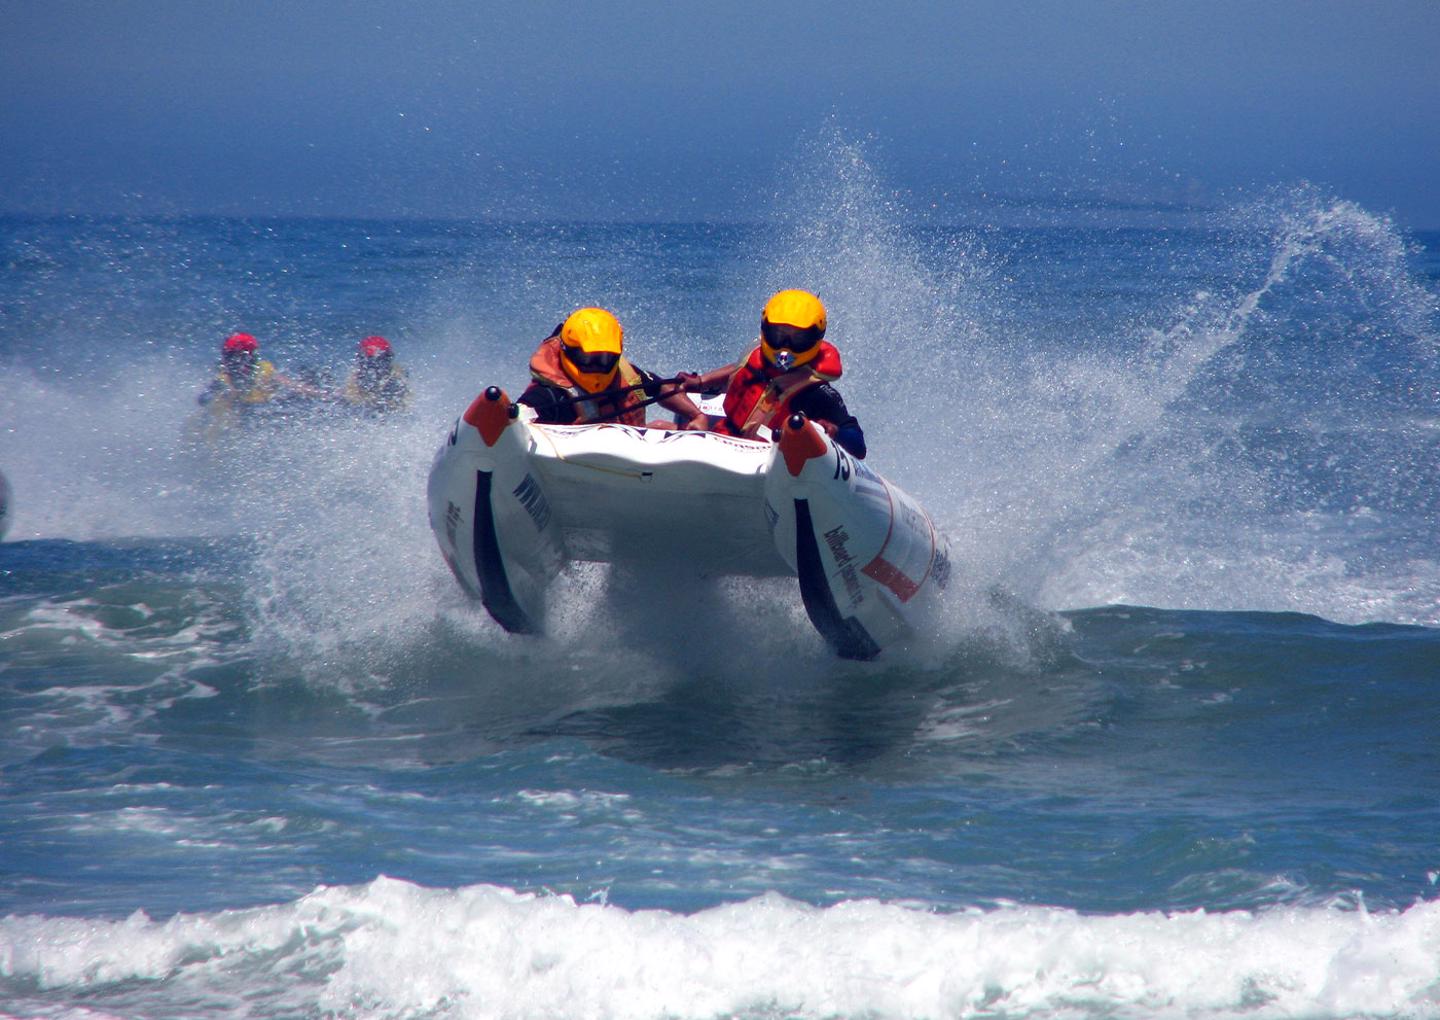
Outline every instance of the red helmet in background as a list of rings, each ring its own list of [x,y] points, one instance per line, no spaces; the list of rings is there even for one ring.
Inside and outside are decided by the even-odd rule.
[[[222,353],[228,354],[235,353],[254,353],[258,351],[258,342],[254,336],[246,333],[235,333],[225,340],[222,346]]]
[[[358,352],[362,358],[371,358],[392,353],[391,345],[385,338],[378,336],[370,336],[360,342]]]

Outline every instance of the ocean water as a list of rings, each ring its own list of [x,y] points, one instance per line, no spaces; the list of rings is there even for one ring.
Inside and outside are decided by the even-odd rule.
[[[1440,234],[1415,234],[1316,186],[1278,189],[1202,210],[1009,209],[989,221],[948,226],[904,210],[855,154],[843,153],[745,225],[395,222],[189,219],[0,219],[0,467],[14,491],[10,533],[0,548],[0,1016],[29,1018],[1440,1017]],[[950,536],[955,581],[936,627],[867,665],[834,660],[804,619],[793,583],[570,568],[557,586],[553,635],[508,636],[456,588],[428,533],[423,486],[432,453],[459,412],[484,385],[522,386],[532,345],[573,307],[598,302],[618,311],[634,361],[662,372],[721,365],[753,336],[760,303],[780,285],[818,290],[848,366],[840,388],[866,428],[872,465],[918,497]],[[361,336],[388,335],[416,390],[414,410],[385,422],[298,414],[224,443],[197,442],[192,415],[224,335],[243,328],[282,369],[338,378]]]

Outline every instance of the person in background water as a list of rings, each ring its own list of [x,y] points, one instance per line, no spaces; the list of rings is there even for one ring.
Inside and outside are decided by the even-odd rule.
[[[739,361],[702,374],[682,373],[678,376],[686,392],[717,392],[724,386],[724,417],[714,420],[714,431],[753,439],[762,425],[776,433],[791,413],[800,412],[819,424],[838,445],[860,460],[866,457],[866,445],[862,428],[831,384],[843,374],[839,350],[823,339],[827,325],[826,311],[818,297],[804,290],[787,289],[774,294],[763,308],[759,337],[747,355]]]
[[[216,376],[198,398],[198,403],[240,411],[270,404],[285,397],[323,398],[323,391],[280,374],[273,364],[259,357],[258,342],[253,335],[236,332],[222,343],[220,367]]]
[[[407,410],[410,403],[410,392],[406,371],[394,362],[393,349],[388,340],[379,336],[370,336],[359,342],[354,366],[340,391],[340,399],[353,408],[377,415]]]
[[[614,315],[605,309],[589,307],[576,310],[539,345],[529,362],[532,382],[516,401],[534,408],[537,422],[551,424],[582,424],[601,421],[615,421],[635,426],[668,429],[677,427],[669,421],[646,421],[644,405],[652,400],[676,414],[684,429],[708,430],[710,421],[677,386],[631,364],[623,355],[623,329]]]

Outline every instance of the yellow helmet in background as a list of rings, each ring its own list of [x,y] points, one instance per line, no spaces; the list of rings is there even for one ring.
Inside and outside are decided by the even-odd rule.
[[[761,321],[761,340],[762,354],[767,362],[783,370],[788,370],[808,363],[820,354],[819,342],[824,336],[827,324],[825,308],[817,296],[809,292],[795,289],[787,289],[774,294],[765,305]]]
[[[562,348],[562,365],[578,386],[590,393],[598,393],[609,387],[615,378],[623,348],[623,330],[615,315],[604,309],[592,306],[575,311],[563,323],[559,332]]]

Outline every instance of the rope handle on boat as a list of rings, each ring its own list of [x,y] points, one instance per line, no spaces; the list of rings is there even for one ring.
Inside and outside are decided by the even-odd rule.
[[[655,404],[673,394],[669,394],[662,396],[655,396],[597,417],[585,420],[585,424],[602,423],[613,419],[623,414]],[[666,384],[675,380],[661,380]]]
[[[565,403],[576,404],[619,396],[651,386],[660,387],[673,384],[678,384],[682,381],[680,376],[676,376],[632,385],[616,389],[610,389],[594,393],[586,393],[572,397],[568,397],[556,403]],[[655,397],[640,406],[645,406],[663,398]]]

